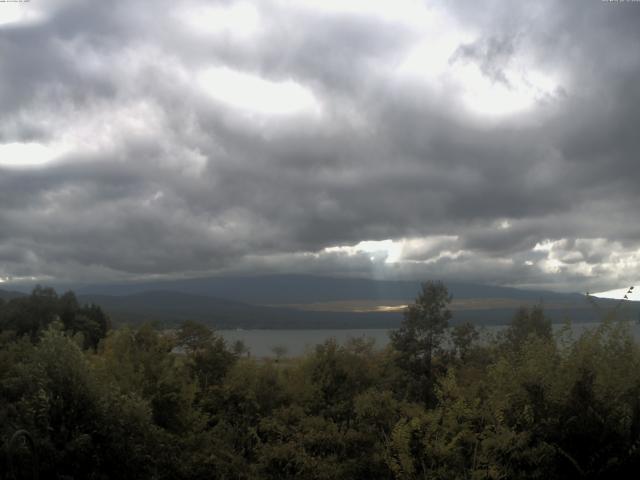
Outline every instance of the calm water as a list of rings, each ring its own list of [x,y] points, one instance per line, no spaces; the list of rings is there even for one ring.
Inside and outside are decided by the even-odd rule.
[[[390,329],[337,329],[303,330],[222,330],[218,331],[230,344],[241,339],[250,350],[251,355],[259,357],[274,356],[273,347],[283,347],[287,350],[285,356],[295,356],[303,354],[323,342],[334,337],[338,343],[343,344],[349,339],[365,337],[374,339],[376,347],[382,348],[388,344]],[[574,338],[578,337],[581,333],[598,325],[597,323],[582,323],[571,325]],[[491,326],[479,328],[482,337],[488,338],[505,328],[504,326]],[[640,339],[640,325],[635,323],[630,326],[636,338]],[[554,323],[554,329],[560,329],[563,325]]]

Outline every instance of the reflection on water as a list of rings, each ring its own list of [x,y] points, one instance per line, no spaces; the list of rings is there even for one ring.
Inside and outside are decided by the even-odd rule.
[[[389,329],[331,329],[303,330],[298,329],[294,330],[222,330],[218,331],[230,344],[241,339],[249,349],[252,356],[258,357],[275,356],[273,347],[283,347],[286,351],[285,356],[295,356],[303,354],[311,349],[316,345],[322,343],[330,338],[335,338],[339,344],[344,344],[348,339],[365,337],[374,339],[376,348],[384,348],[389,342]],[[585,331],[596,327],[599,323],[578,323],[571,325],[572,335],[575,339]],[[506,327],[504,326],[489,326],[479,328],[482,338],[488,339]],[[631,328],[636,338],[640,338],[640,325],[633,323]],[[554,324],[554,329],[558,330],[563,327],[563,324]],[[279,354],[283,353],[279,350]]]

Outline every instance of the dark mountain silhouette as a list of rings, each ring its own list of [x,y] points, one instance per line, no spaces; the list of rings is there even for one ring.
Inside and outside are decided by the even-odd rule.
[[[9,299],[20,297],[25,295],[26,294],[22,292],[5,290],[0,289],[0,298],[4,300],[11,300]]]
[[[391,301],[398,305],[411,303],[419,289],[419,282],[324,277],[301,275],[269,275],[261,276],[200,278],[196,279],[94,285],[75,289],[81,302],[98,304],[118,323],[140,323],[153,320],[166,325],[175,325],[187,319],[203,322],[217,328],[388,328],[397,326],[403,317],[401,311],[357,311],[346,302],[356,300],[384,304]],[[618,301],[597,299],[601,312],[589,305],[584,295],[528,290],[448,281],[447,285],[454,298],[452,309],[454,313],[453,323],[468,321],[481,325],[507,324],[518,306],[542,303],[548,316],[556,323],[569,319],[575,322],[597,321],[604,311],[614,309]],[[630,318],[639,318],[640,302],[625,302],[623,311]],[[10,298],[24,294],[18,292],[0,291],[0,298]],[[344,308],[339,302],[345,302]]]
[[[398,325],[402,316],[395,312],[375,312],[367,313],[345,312],[312,312],[286,308],[262,306],[198,295],[169,291],[149,291],[126,295],[80,295],[79,300],[83,303],[95,303],[107,311],[116,323],[141,323],[147,321],[155,321],[168,325],[176,325],[185,320],[194,320],[208,324],[216,328],[333,328],[385,328]]]
[[[402,315],[401,311],[370,312],[306,310],[292,308],[258,305],[220,299],[199,295],[168,291],[151,291],[125,295],[80,295],[79,300],[83,303],[96,303],[109,313],[116,324],[155,321],[168,326],[176,325],[185,320],[194,320],[205,323],[217,329],[234,328],[298,329],[345,328],[395,328],[401,323]],[[453,309],[453,324],[469,321],[477,325],[497,325],[509,323],[517,307],[501,308]],[[591,322],[600,319],[598,311],[590,307],[583,298],[582,303],[555,304],[545,309],[546,314],[555,322],[560,322],[570,319],[575,322]],[[626,306],[628,311],[633,308],[633,315],[637,316],[638,305],[629,302]],[[603,309],[613,308],[614,302],[602,302]]]
[[[265,276],[244,276],[197,278],[191,279],[94,285],[78,289],[78,293],[85,294],[129,295],[146,291],[163,290],[207,296],[256,304],[289,304],[349,300],[373,300],[380,299],[406,301],[413,300],[420,287],[420,281],[385,281],[355,278],[337,278],[303,275],[267,275]],[[524,290],[514,288],[457,282],[446,282],[448,289],[456,299],[477,298],[500,298],[537,301],[580,301],[585,297],[580,294],[568,294],[544,291]]]

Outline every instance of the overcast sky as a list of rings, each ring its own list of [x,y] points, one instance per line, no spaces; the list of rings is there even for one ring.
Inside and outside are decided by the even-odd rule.
[[[0,283],[20,279],[94,281],[236,273],[298,272],[379,278],[448,279],[577,291],[624,287],[640,280],[639,174],[636,169],[640,147],[640,3],[593,0],[522,2],[501,1],[305,0],[216,1],[178,0],[122,1],[32,0],[28,3],[0,3]]]

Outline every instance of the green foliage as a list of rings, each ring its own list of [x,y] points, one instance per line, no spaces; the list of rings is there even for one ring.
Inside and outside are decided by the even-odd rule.
[[[308,406],[312,412],[332,419],[337,422],[350,422],[354,415],[354,400],[357,395],[372,385],[373,379],[367,360],[367,352],[357,353],[347,347],[339,346],[333,339],[317,346],[315,354],[308,359],[303,366],[308,382],[307,386]]]
[[[49,289],[37,289],[31,297],[0,304],[0,478],[6,479],[10,440],[17,430],[27,430],[34,439],[40,478],[111,479],[402,479],[508,479],[635,478],[640,467],[640,348],[626,323],[609,320],[573,340],[564,329],[555,337],[541,307],[520,310],[504,333],[493,340],[480,342],[472,325],[458,325],[449,331],[451,351],[443,348],[450,313],[447,308],[450,298],[442,284],[426,283],[387,350],[379,350],[367,339],[354,339],[344,345],[329,340],[301,358],[259,359],[241,357],[243,348],[229,348],[219,335],[202,325],[187,321],[177,332],[161,332],[149,325],[111,330],[105,337],[106,317],[93,307],[80,307],[72,293],[59,297]],[[25,449],[17,453],[18,477],[29,474],[34,455]]]
[[[430,281],[422,284],[422,290],[413,304],[408,306],[404,313],[404,319],[400,328],[391,334],[391,343],[396,353],[396,362],[406,376],[403,382],[406,386],[408,398],[423,401],[428,405],[433,404],[435,386],[434,355],[440,352],[442,341],[452,315],[448,306],[452,299],[443,283]]]
[[[393,429],[390,442],[389,464],[397,479],[429,478],[448,479],[469,478],[478,470],[478,456],[479,434],[476,430],[477,422],[475,403],[462,395],[453,374],[449,374],[443,381],[437,391],[439,407],[400,420]]]
[[[514,316],[510,325],[505,332],[504,339],[506,343],[506,347],[516,351],[532,336],[548,340],[552,339],[552,332],[551,321],[545,317],[542,306],[535,306],[531,308],[521,307]]]
[[[461,360],[465,360],[468,356],[473,346],[478,340],[480,335],[474,325],[466,321],[465,323],[457,325],[451,329],[451,339],[453,346],[455,352]]]
[[[54,323],[44,333],[40,342],[36,345],[21,341],[2,350],[2,362],[10,367],[0,371],[0,440],[5,446],[13,430],[20,428],[26,429],[34,436],[40,462],[41,478],[57,478],[62,475],[74,478],[135,478],[149,474],[148,459],[151,454],[149,412],[134,398],[127,399],[111,391],[98,381],[86,356],[74,341],[63,333],[61,323]],[[124,448],[128,441],[139,439],[135,448]]]
[[[0,332],[6,336],[27,337],[33,342],[37,342],[42,332],[54,321],[61,321],[65,330],[73,335],[78,334],[84,348],[96,348],[101,339],[105,337],[110,327],[110,320],[100,307],[93,305],[80,306],[73,292],[68,292],[59,297],[54,289],[37,286],[29,296],[15,298],[0,304]]]
[[[193,321],[184,321],[181,325],[176,334],[176,346],[184,348],[189,353],[195,352],[206,348],[214,339],[214,334],[212,330],[204,325]]]

